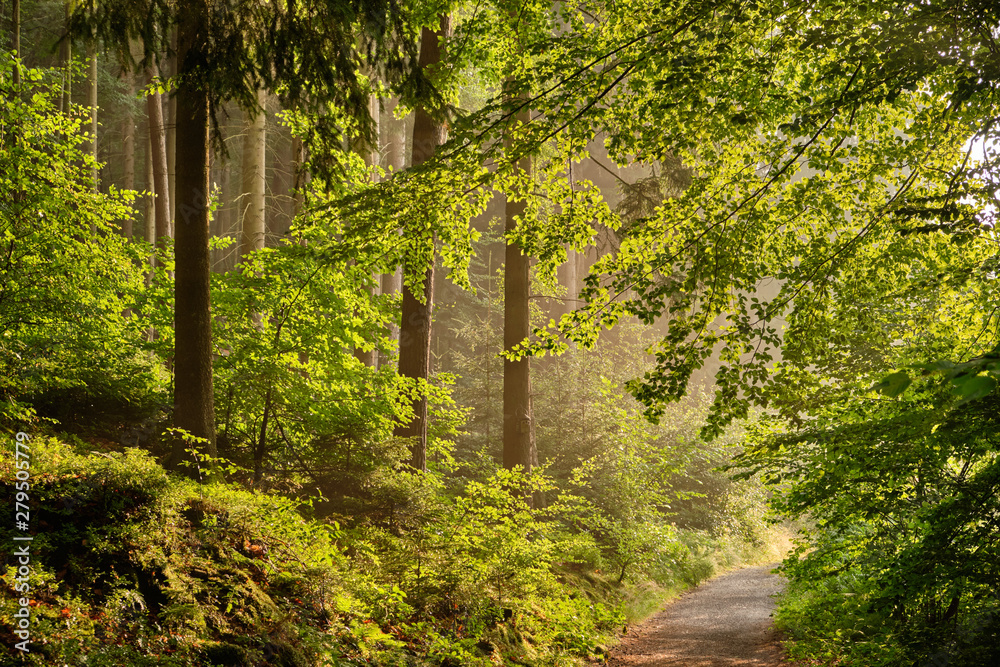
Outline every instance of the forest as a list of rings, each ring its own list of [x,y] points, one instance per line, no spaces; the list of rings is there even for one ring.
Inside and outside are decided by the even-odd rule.
[[[971,667],[1000,665],[1000,246],[994,227],[1000,189],[1000,6],[989,0],[4,0],[0,5],[0,477],[4,503],[0,665],[566,666],[604,663],[619,637],[681,592],[733,567],[777,562],[788,583],[774,615],[788,658],[797,665]]]

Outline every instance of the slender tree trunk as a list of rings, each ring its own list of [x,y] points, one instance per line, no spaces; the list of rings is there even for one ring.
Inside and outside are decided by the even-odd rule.
[[[361,145],[357,149],[361,154],[367,166],[371,168],[378,166],[380,153],[379,138],[379,98],[373,94],[369,98],[369,114],[375,124],[374,133],[374,142],[369,144]],[[375,368],[378,361],[378,352],[374,347],[371,349],[355,348],[354,356],[366,366],[370,368]],[[365,293],[370,297],[374,296],[380,287],[380,274],[371,275],[372,281],[365,289]],[[371,177],[377,180],[377,176]]]
[[[153,175],[153,185],[152,189],[155,194],[156,242],[162,246],[163,240],[171,237],[171,201],[169,197],[169,190],[167,174],[166,146],[164,132],[162,97],[158,91],[146,97],[151,149],[151,160]],[[155,70],[149,70],[148,75],[151,82],[155,76]]]
[[[258,100],[262,108],[254,117],[246,120],[244,129],[241,210],[242,229],[240,251],[240,262],[253,252],[264,247],[265,235],[265,202],[266,117],[263,109],[265,98],[262,92],[258,92]]]
[[[272,393],[273,385],[269,383],[265,395],[264,406],[264,410],[259,431],[257,442],[254,449],[254,474],[253,481],[256,489],[262,480],[264,463],[266,452],[268,424],[271,409]]]
[[[390,101],[385,118],[385,122],[381,124],[380,131],[382,141],[387,157],[387,166],[391,168],[394,173],[405,169],[406,147],[406,119],[396,119],[393,112],[398,104],[398,99]]]
[[[221,234],[228,237],[235,234],[239,228],[239,216],[240,174],[237,174],[236,166],[232,161],[228,161],[221,183],[223,207],[220,211],[219,217]],[[231,257],[237,254],[237,248],[232,247],[220,249],[217,258],[217,270],[221,272],[227,272],[233,268]]]
[[[434,274],[434,260],[432,251],[430,265],[425,274],[423,284],[423,294],[419,298],[404,284],[400,332],[399,372],[401,376],[425,381],[429,380],[431,343],[431,324],[433,308]],[[438,146],[445,142],[446,126],[437,122],[423,109],[417,109],[414,120],[412,159],[414,165],[421,164],[432,156]],[[398,425],[395,430],[396,436],[412,438],[411,455],[411,466],[417,470],[426,471],[427,435],[427,399],[424,395],[412,402],[414,417],[409,423]],[[422,32],[419,65],[423,68],[432,67],[441,61],[442,56],[440,42],[450,31],[450,16],[441,15],[439,31],[434,31],[424,28]]]
[[[306,162],[306,148],[300,137],[294,137],[292,143],[293,192],[292,215],[293,221],[303,210],[305,203],[305,197],[304,192],[311,178]]]
[[[177,91],[177,161],[185,167],[177,176],[177,222],[175,230],[175,340],[174,425],[208,442],[203,451],[212,457],[216,457],[214,414],[210,293],[209,214],[209,103],[207,91],[198,88],[196,84],[183,76],[204,60],[207,0],[182,0],[178,5],[178,62],[181,79]],[[169,463],[174,468],[185,458],[185,444],[178,439],[174,444]]]
[[[394,173],[405,169],[405,124],[403,120],[396,120],[391,113],[399,101],[392,101],[380,125],[380,137],[383,150],[386,154],[386,166]],[[380,287],[382,295],[396,295],[402,290],[402,272],[398,267],[394,272],[381,275]],[[400,337],[399,326],[391,322],[387,327],[386,336],[398,344]],[[380,353],[379,358],[379,366],[385,366],[390,362],[387,353]]]
[[[288,232],[291,225],[293,203],[291,193],[294,186],[294,146],[289,128],[278,125],[272,132],[275,159],[271,172],[271,195],[269,202],[266,223],[268,239],[282,239]]]
[[[13,0],[12,17],[13,50],[16,58],[20,59],[21,55],[20,42],[20,0]],[[19,64],[15,64],[12,74],[12,80],[15,86],[19,86],[21,81]]]
[[[128,95],[129,102],[126,107],[126,114],[122,121],[123,179],[123,187],[127,190],[135,190],[135,120],[133,114],[132,100],[135,94],[134,77],[130,72],[122,72],[121,76],[125,78],[126,88]],[[127,216],[122,222],[122,235],[127,239],[131,240],[133,235],[133,216]]]
[[[87,83],[88,97],[88,105],[90,109],[90,118],[89,139],[86,148],[94,160],[91,170],[91,182],[93,191],[98,192],[100,183],[97,163],[98,153],[97,139],[98,135],[97,109],[98,103],[97,95],[98,89],[97,76],[98,72],[97,63],[97,48],[93,41],[88,41],[86,48],[88,67]]]
[[[63,82],[62,97],[60,101],[60,111],[68,114],[71,102],[72,78],[72,44],[71,40],[67,37],[60,43],[60,62],[63,69]],[[73,11],[74,0],[66,0],[64,7],[65,11],[65,27],[68,28],[69,20]]]
[[[165,136],[169,193],[169,201],[176,202],[176,141],[177,107],[176,95],[170,94],[167,101],[167,114],[165,126]],[[168,59],[168,76],[175,77],[178,72],[178,58],[177,54],[178,38],[176,27],[171,33],[171,44],[175,54]]]
[[[156,235],[155,194],[145,197],[146,205],[146,212],[144,234],[146,241],[150,243],[155,243]],[[152,131],[147,127],[145,159],[145,181],[146,185],[145,189],[151,193],[155,192],[153,183],[155,179],[153,163]]]
[[[503,398],[504,408],[503,431],[503,464],[508,469],[520,466],[527,472],[538,464],[534,433],[534,423],[531,398],[530,360],[527,356],[515,361],[504,359],[504,379]],[[505,254],[504,287],[504,349],[509,351],[528,337],[530,328],[529,311],[529,257],[523,254],[518,244],[508,241]],[[515,231],[519,221],[526,211],[526,202],[508,198],[505,208],[505,231],[508,235]],[[531,157],[524,157],[518,160],[518,169],[527,174],[531,173]],[[529,123],[529,113],[525,110],[517,114],[516,119],[521,124]]]

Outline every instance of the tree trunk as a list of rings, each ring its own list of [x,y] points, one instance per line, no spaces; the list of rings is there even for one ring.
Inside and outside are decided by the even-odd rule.
[[[204,60],[207,0],[184,0],[178,4],[178,62],[181,79],[177,91],[177,122],[176,131],[177,161],[185,167],[177,175],[177,222],[175,230],[175,336],[174,425],[207,441],[203,451],[212,457],[216,457],[214,417],[210,291],[209,218],[209,102],[207,92],[184,76]],[[185,459],[185,442],[176,440],[168,463],[174,468]]]
[[[152,191],[156,194],[155,205],[155,216],[156,242],[163,247],[164,239],[171,238],[171,204],[168,185],[166,147],[164,132],[162,97],[159,92],[154,92],[146,98],[151,150],[151,159],[153,176]],[[154,80],[156,73],[154,69],[147,72],[150,81]]]
[[[91,170],[91,182],[93,191],[98,192],[100,183],[97,163],[98,153],[97,138],[98,134],[97,111],[98,102],[97,95],[97,75],[98,71],[97,64],[97,49],[93,41],[88,41],[86,50],[88,65],[87,85],[88,93],[88,105],[90,109],[90,118],[89,139],[86,149],[94,161]]]
[[[374,132],[375,139],[373,143],[359,145],[357,149],[370,169],[378,166],[380,153],[379,136],[379,98],[373,94],[369,97],[369,114],[375,125]],[[370,368],[375,368],[378,361],[378,352],[373,346],[371,349],[355,348],[354,356],[366,366]],[[380,274],[371,275],[372,281],[365,289],[365,293],[370,297],[374,296],[380,287]],[[371,177],[377,181],[377,175]]]
[[[69,37],[65,37],[60,44],[60,62],[63,69],[63,80],[62,97],[60,101],[60,111],[64,113],[68,113],[70,108],[71,101],[72,79],[71,74],[72,52],[72,43]],[[69,20],[73,10],[74,0],[66,0],[64,7],[65,11],[65,23],[64,27],[68,29]]]
[[[275,159],[271,172],[271,195],[268,208],[266,224],[268,238],[276,240],[283,238],[290,229],[293,212],[293,203],[291,193],[294,187],[294,152],[295,148],[289,128],[278,125],[272,132]]]
[[[135,122],[132,103],[135,93],[134,78],[130,72],[122,72],[121,76],[125,78],[127,92],[129,101],[126,107],[126,113],[122,122],[123,176],[123,188],[127,190],[135,190]],[[131,240],[133,235],[133,216],[128,216],[122,220],[122,235],[127,239]]]
[[[145,189],[151,193],[155,192],[153,183],[155,179],[153,163],[152,131],[150,127],[151,123],[147,123],[147,136],[145,156]],[[155,193],[145,197],[146,203],[146,209],[144,237],[148,243],[155,243],[156,237]]]
[[[503,464],[508,469],[520,466],[526,471],[532,470],[537,464],[537,458],[531,397],[530,361],[527,356],[515,361],[504,359],[503,415]],[[517,244],[507,241],[505,254],[504,287],[504,350],[510,350],[528,337],[530,325],[529,314],[529,259]],[[520,217],[525,214],[526,202],[508,198],[505,208],[505,231],[508,235],[515,231]],[[531,157],[524,157],[518,160],[518,167],[522,172],[531,173]],[[530,114],[525,110],[517,114],[516,119],[520,124],[528,124]]]
[[[405,168],[406,146],[406,119],[396,119],[393,113],[398,104],[398,98],[388,103],[385,118],[385,122],[381,124],[380,133],[386,156],[387,167],[391,167],[393,173],[401,171]]]
[[[20,44],[20,0],[13,0],[12,17],[13,51],[16,58],[20,59],[21,55]],[[21,80],[19,63],[16,63],[13,68],[12,79],[15,87],[19,86]]]
[[[176,95],[170,94],[167,101],[167,114],[165,128],[165,136],[169,197],[169,201],[176,202],[176,140],[177,106]],[[178,44],[177,29],[175,28],[171,35],[171,44],[174,50],[174,55],[168,58],[168,77],[176,77],[178,70],[178,63],[177,48]]]
[[[427,381],[430,373],[431,323],[433,308],[434,274],[434,261],[432,252],[430,265],[424,277],[422,298],[418,299],[404,284],[400,332],[399,374],[405,377]],[[438,146],[445,142],[446,127],[435,121],[424,109],[417,109],[415,116],[413,135],[412,161],[414,165],[421,164],[432,156]],[[427,434],[427,400],[425,394],[413,402],[414,417],[409,423],[398,425],[395,430],[396,436],[413,438],[411,449],[411,465],[415,470],[426,471]],[[442,56],[440,42],[450,32],[450,17],[442,14],[438,32],[426,28],[422,31],[419,65],[423,68],[431,67],[440,62]]]
[[[405,121],[395,119],[391,112],[399,101],[389,103],[388,109],[380,125],[380,139],[382,147],[386,154],[386,167],[391,169],[391,174],[405,169]],[[398,267],[394,272],[381,275],[380,287],[382,295],[396,295],[402,290],[402,272]],[[400,337],[399,326],[391,322],[387,327],[386,336],[398,344]],[[383,352],[379,357],[379,366],[386,366],[389,362],[389,356]]]
[[[292,146],[292,152],[293,188],[292,215],[293,221],[302,211],[305,205],[305,191],[312,177],[306,164],[306,148],[300,137],[293,137]]]
[[[254,251],[264,247],[265,235],[265,200],[266,116],[263,109],[265,98],[262,92],[258,92],[258,101],[262,108],[253,118],[248,118],[245,123],[243,149],[241,215],[242,227],[240,253],[241,262]]]

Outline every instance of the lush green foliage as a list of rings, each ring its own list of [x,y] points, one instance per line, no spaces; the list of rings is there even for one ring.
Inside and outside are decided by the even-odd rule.
[[[771,485],[774,509],[814,525],[785,567],[794,583],[780,616],[802,656],[865,665],[995,663],[998,464],[994,437],[998,359],[995,216],[997,8],[987,2],[596,0],[570,4],[408,5],[307,3],[238,16],[222,5],[213,16],[214,60],[239,66],[204,68],[215,96],[253,107],[260,84],[301,105],[286,117],[309,146],[313,174],[293,235],[213,280],[217,423],[231,481],[296,496],[319,488],[316,508],[327,524],[301,519],[293,501],[173,480],[137,453],[85,459],[47,445],[37,496],[48,508],[70,482],[59,457],[82,470],[87,503],[39,545],[46,559],[41,617],[59,637],[63,660],[170,657],[176,661],[261,661],[269,650],[295,661],[478,663],[514,661],[548,665],[593,653],[624,617],[630,586],[647,579],[666,589],[708,576],[720,554],[763,545],[762,482]],[[0,378],[5,422],[42,417],[103,423],[145,417],[155,426],[171,363],[173,304],[165,265],[147,287],[140,277],[144,248],[109,233],[128,210],[129,193],[91,193],[78,140],[82,117],[55,111],[56,81],[46,72],[25,69],[22,91],[2,82],[0,249],[11,259],[0,268]],[[499,471],[502,246],[512,240],[534,257],[534,333],[513,354],[560,353],[532,361],[541,472]],[[451,108],[450,142],[431,161],[378,183],[344,147],[367,93],[380,90],[375,74],[417,98],[474,103],[478,108]],[[358,362],[353,351],[377,349],[391,361],[398,299],[374,290],[374,276],[404,265],[413,288],[437,254],[449,272],[447,309],[438,315],[434,376],[418,386]],[[172,5],[158,0],[139,5],[107,1],[75,17],[74,28],[109,38],[143,37],[146,58],[156,59],[168,36]],[[452,9],[457,29],[432,77],[444,92],[429,97],[422,78],[401,79],[412,35]],[[416,392],[431,393],[433,444],[426,476],[405,469],[406,444],[389,437]],[[612,162],[648,165],[652,174],[611,193],[570,174],[602,142]],[[600,241],[579,309],[556,315],[557,266]],[[504,239],[483,219],[495,194],[527,202],[516,231]],[[714,379],[712,406],[671,407],[706,369]],[[737,428],[708,447],[695,439],[698,428],[717,437],[756,408],[767,409],[746,434]],[[331,89],[337,68],[365,63],[374,76]],[[744,440],[740,482],[714,470]],[[99,612],[114,618],[119,635],[100,637],[87,625]],[[343,37],[367,19],[375,40],[355,44]],[[307,14],[339,39],[318,45]],[[525,154],[534,158],[533,177],[515,166]],[[78,589],[87,576],[102,582],[93,593]],[[103,525],[90,501],[117,518]],[[68,550],[86,538],[80,559]],[[531,123],[512,121],[530,107]],[[144,638],[117,649],[115,639]]]
[[[141,248],[112,233],[122,218],[133,215],[129,205],[135,194],[130,192],[92,193],[88,182],[91,157],[80,150],[83,114],[69,116],[58,113],[59,82],[49,71],[22,69],[22,87],[16,89],[7,77],[0,79],[0,230],[0,251],[5,259],[0,267],[0,392],[6,417],[23,417],[28,406],[46,418],[83,421],[100,413],[135,418],[153,405],[160,382],[154,367],[140,351],[146,326],[131,313],[143,288]],[[0,52],[0,68],[7,73],[15,64],[8,54]]]
[[[551,489],[551,482],[502,470],[482,482],[470,482],[460,497],[443,495],[439,476],[402,473],[396,482],[407,486],[408,502],[384,519],[311,520],[308,503],[170,476],[146,454],[137,449],[80,455],[54,438],[36,437],[30,442],[32,519],[40,530],[32,545],[33,650],[27,664],[214,664],[257,664],[266,659],[282,665],[340,664],[424,664],[483,665],[515,661],[538,665],[557,664],[598,651],[624,620],[622,589],[593,573],[602,560],[594,537],[573,527],[581,506],[566,496],[542,510],[531,510],[524,499],[533,490]],[[2,622],[9,625],[16,603],[13,566],[4,573]],[[14,481],[14,457],[5,455],[0,473]],[[674,556],[691,555],[681,541],[672,546]],[[706,575],[690,571],[692,584]]]

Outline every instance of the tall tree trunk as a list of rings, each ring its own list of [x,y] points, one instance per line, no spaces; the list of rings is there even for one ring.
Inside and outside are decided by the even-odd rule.
[[[13,49],[15,57],[20,59],[21,55],[20,42],[20,0],[13,0],[11,26],[13,38]],[[15,86],[19,86],[21,81],[19,64],[15,64],[12,73],[12,80]]]
[[[369,114],[375,125],[373,142],[360,145],[356,148],[369,168],[374,168],[378,166],[380,152],[379,123],[379,98],[373,94],[369,96]],[[378,361],[378,354],[376,348],[368,349],[355,347],[354,356],[366,366],[370,368],[375,368]],[[365,289],[365,293],[370,297],[377,293],[376,290],[380,289],[380,274],[371,275],[372,281]],[[373,174],[372,178],[377,180],[377,176]]]
[[[302,211],[305,205],[305,191],[307,186],[311,179],[311,175],[306,164],[307,155],[305,145],[299,137],[293,137],[292,148],[293,189],[292,214],[293,221]]]
[[[70,37],[65,37],[60,44],[60,63],[63,70],[63,75],[62,96],[60,102],[60,111],[64,113],[69,113],[71,103],[72,81],[72,43]],[[65,21],[64,28],[68,30],[69,23],[75,4],[75,0],[66,0],[64,5],[65,15]]]
[[[506,469],[521,466],[526,472],[537,466],[537,454],[531,396],[530,360],[527,356],[515,361],[504,359],[503,417],[503,462]],[[505,253],[504,288],[504,350],[510,350],[528,337],[530,328],[529,311],[529,259],[517,244],[508,240]],[[526,202],[508,198],[505,207],[505,231],[508,235],[514,232],[526,209]],[[518,169],[527,174],[531,173],[531,157],[527,156],[518,159]],[[521,124],[529,123],[529,112],[525,110],[517,114],[516,119]]]
[[[98,72],[97,63],[97,51],[96,44],[90,39],[86,47],[86,53],[88,64],[87,86],[88,94],[88,105],[90,109],[90,118],[89,139],[86,149],[93,159],[94,163],[91,168],[91,182],[93,191],[98,192],[100,183],[97,163],[98,153],[97,139],[98,135],[97,109],[98,103],[97,95],[98,89],[97,76]]]
[[[167,100],[167,113],[165,127],[165,136],[169,193],[169,201],[176,202],[176,141],[177,107],[176,95],[170,94]],[[174,51],[174,55],[168,58],[168,77],[176,77],[178,70],[178,59],[177,50],[178,42],[177,29],[174,28],[171,35],[171,45]]]
[[[241,184],[241,174],[237,173],[237,168],[233,161],[227,161],[225,173],[221,182],[223,207],[220,212],[219,218],[220,222],[221,235],[228,237],[234,235],[241,229],[239,218],[239,200]],[[228,272],[236,265],[231,259],[237,254],[238,248],[232,246],[219,250],[216,259],[218,263],[216,270],[220,272]]]
[[[399,100],[397,100],[390,103],[380,125],[380,139],[383,150],[386,154],[386,166],[393,173],[401,171],[405,168],[405,143],[406,137],[404,121],[395,119],[392,112]],[[402,272],[398,267],[393,273],[382,274],[380,287],[382,295],[396,295],[402,290]],[[398,344],[400,337],[399,326],[391,322],[387,327],[386,336]],[[385,366],[390,362],[387,353],[380,353],[379,358],[379,366]]]
[[[268,239],[282,239],[290,229],[293,212],[292,191],[294,187],[294,145],[289,128],[278,125],[272,132],[275,159],[271,171],[271,191],[272,195],[269,199],[266,223]]]
[[[427,381],[430,373],[431,323],[433,308],[434,274],[434,261],[432,252],[430,265],[424,277],[422,298],[418,298],[404,284],[400,332],[399,374],[405,377]],[[414,120],[412,159],[414,165],[421,164],[432,156],[438,146],[445,142],[446,126],[437,122],[423,109],[417,109]],[[427,435],[427,399],[424,395],[412,402],[414,417],[409,423],[398,425],[395,430],[396,436],[413,438],[411,449],[411,466],[417,470],[426,471]],[[419,61],[421,68],[432,67],[441,61],[441,41],[450,31],[450,17],[442,14],[438,32],[424,28],[422,34]]]
[[[165,240],[171,236],[171,213],[172,209],[168,186],[166,148],[164,131],[162,95],[155,91],[146,98],[151,148],[151,159],[153,175],[153,185],[152,189],[155,194],[156,242],[162,246]],[[155,78],[155,69],[147,72],[150,82]]]
[[[240,262],[254,251],[264,247],[265,235],[265,202],[266,117],[263,107],[265,100],[264,92],[258,92],[258,99],[261,109],[257,114],[245,120],[243,150],[241,213],[242,229],[240,251]]]
[[[398,99],[394,99],[387,105],[387,109],[380,127],[381,140],[386,154],[387,167],[391,168],[393,173],[400,171],[405,168],[406,146],[406,119],[395,119],[394,111],[398,104]]]
[[[206,34],[207,0],[181,0],[178,4],[178,62],[180,79],[177,91],[177,122],[176,133],[177,161],[185,167],[177,175],[177,222],[175,230],[175,336],[174,425],[208,441],[203,451],[212,457],[216,457],[212,363],[212,342],[210,296],[209,211],[209,94],[184,75],[204,61]],[[168,463],[175,468],[185,457],[185,442],[176,440]]]
[[[155,193],[155,177],[153,163],[153,145],[152,140],[153,132],[151,127],[152,123],[147,121],[147,129],[145,159],[145,189],[151,193]],[[144,237],[146,241],[152,244],[156,242],[156,225],[155,202],[155,194],[145,197],[145,220]]]
[[[123,179],[123,187],[127,190],[135,190],[135,122],[133,111],[132,101],[135,95],[134,77],[131,73],[122,71],[121,75],[125,80],[128,99],[125,116],[122,121]],[[126,216],[122,222],[122,235],[127,239],[131,240],[133,233],[133,216]]]

